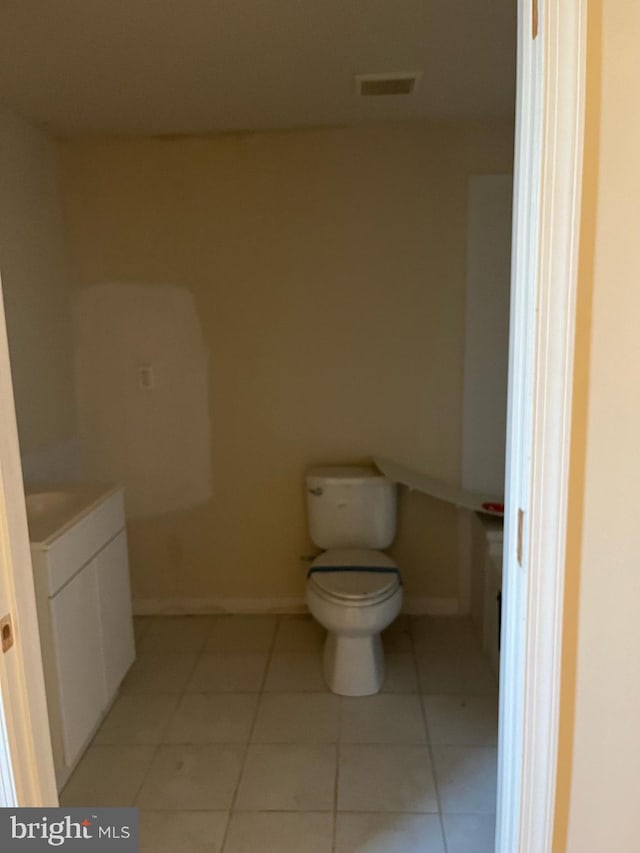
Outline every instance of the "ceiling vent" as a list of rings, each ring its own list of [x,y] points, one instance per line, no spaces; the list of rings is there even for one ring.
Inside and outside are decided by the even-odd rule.
[[[415,72],[393,72],[369,74],[360,74],[355,76],[356,88],[358,95],[363,96],[409,95],[413,93],[422,73],[416,70]]]

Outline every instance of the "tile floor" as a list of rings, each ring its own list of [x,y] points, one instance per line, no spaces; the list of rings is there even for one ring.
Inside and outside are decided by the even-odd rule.
[[[208,617],[148,617],[136,619],[138,658],[123,684],[121,693],[60,797],[64,806],[136,805],[140,808],[141,852],[168,853],[487,853],[493,850],[496,775],[497,685],[468,620],[460,618],[400,617],[384,635],[388,675],[382,692],[374,697],[340,698],[327,691],[320,671],[321,629],[308,617],[216,616]]]

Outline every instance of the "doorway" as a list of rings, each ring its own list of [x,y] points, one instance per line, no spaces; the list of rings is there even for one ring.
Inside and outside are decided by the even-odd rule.
[[[533,534],[527,543],[523,543],[522,539],[518,544],[518,531],[520,530],[524,533],[526,533],[527,529],[535,531],[535,526],[536,510],[539,511],[540,507],[526,505],[524,506],[518,506],[519,501],[512,499],[515,497],[521,497],[521,494],[517,495],[512,495],[511,504],[508,496],[507,501],[508,512],[512,503],[515,514],[511,519],[507,521],[507,530],[511,529],[511,535],[508,531],[507,536],[506,550],[508,551],[513,550],[516,560],[520,549],[519,545],[523,547],[526,552],[527,545],[531,554],[531,550],[538,540],[536,538]],[[531,415],[531,407],[529,406],[530,398],[529,394],[531,394],[535,391],[540,394],[549,393],[549,386],[541,380],[539,374],[536,374],[537,378],[541,385],[536,386],[532,383],[527,385],[524,389],[520,386],[516,389],[522,396],[520,409],[515,403],[516,409],[521,416],[522,414],[525,421],[527,415]],[[515,697],[520,695],[520,690],[518,684],[516,683],[512,691],[511,700],[517,699],[512,705],[504,705],[504,708],[507,713],[507,721],[503,727],[503,728],[509,729],[509,713],[511,713],[513,718],[513,708],[518,706],[519,700]],[[514,458],[518,459],[521,458],[518,454],[523,452],[526,457],[526,447],[523,451],[523,445],[518,443],[518,434],[513,432],[512,433],[512,450],[514,454]],[[520,754],[520,747],[521,737],[518,737],[518,725],[512,727],[512,734],[514,737],[514,743],[518,744],[514,752],[509,753],[511,763],[518,766],[513,760],[513,755]],[[524,526],[524,522],[518,523],[518,519],[517,510],[528,510],[529,513],[528,518],[528,527]],[[558,23],[551,18],[543,21],[547,29],[547,36],[550,31],[552,35],[557,36],[557,33],[554,33],[554,23],[557,27]],[[525,715],[525,728],[528,736],[533,732],[535,735],[535,726],[534,724],[535,720],[531,720],[531,727],[526,720],[526,713]],[[530,215],[529,222],[529,228],[528,232],[529,236],[533,233],[537,233],[537,228],[533,227],[535,217]],[[16,527],[21,527],[21,533],[23,537],[26,535],[26,529],[24,523],[24,518],[18,520]],[[526,785],[522,792],[522,803],[528,806],[529,800],[527,797]],[[579,20],[578,22],[578,27],[574,26],[573,29],[569,28],[569,34],[577,32],[576,41],[579,39]],[[533,343],[528,335],[524,334],[521,340],[525,341],[527,346],[529,346]],[[527,317],[525,307],[521,308],[520,320],[525,321]],[[531,440],[535,447],[535,442],[540,440],[540,434],[536,435],[532,435]],[[574,90],[579,91],[579,81],[574,78],[573,81]],[[549,239],[549,235],[544,235],[544,229],[538,238],[544,242],[545,239]],[[557,474],[557,466],[550,465],[547,470]],[[542,356],[537,348],[534,347],[535,358],[542,358]],[[529,259],[529,267],[525,272],[531,275],[532,271],[531,263],[531,256]],[[517,645],[517,632],[513,632],[511,636],[515,641],[514,646]],[[509,850],[520,849],[512,845],[511,847],[504,846],[502,849]],[[513,671],[504,670],[507,674],[507,678],[512,677],[513,679]],[[542,87],[542,80],[537,80],[532,83],[533,86],[540,84],[541,89]],[[551,609],[557,619],[558,617],[557,606]],[[543,846],[539,846],[536,848],[532,847],[528,849],[536,850],[547,849]],[[566,280],[570,278],[571,269],[569,272],[568,276],[566,268],[564,271]],[[520,651],[526,654],[527,652],[527,647],[523,648],[520,644]],[[528,485],[523,486],[523,491],[528,494],[529,490]],[[539,171],[536,169],[526,175],[535,174],[539,175]],[[571,173],[571,177],[575,180],[576,171],[575,168]],[[566,260],[566,251],[562,258],[557,260],[558,262]],[[563,374],[566,380],[567,369],[565,364],[565,369]],[[520,799],[513,794],[507,794],[507,796],[514,796],[520,803]],[[570,314],[571,305],[567,304],[567,310]],[[556,243],[560,240],[560,236],[555,236]],[[572,214],[575,218],[575,208],[572,208]],[[558,559],[557,554],[556,555],[555,564],[557,567]],[[529,245],[530,240],[526,240],[524,245]],[[541,488],[546,484],[544,483],[538,483]],[[548,735],[548,719],[547,721],[547,726],[545,730]],[[526,765],[526,754],[523,758],[523,761]],[[533,592],[535,595],[535,591],[529,590],[529,596]],[[528,7],[524,10],[525,14],[529,11]],[[575,138],[575,134],[570,137],[573,141]],[[554,393],[558,393],[558,389],[553,389]],[[547,814],[547,827],[549,822],[549,817]],[[570,23],[564,19],[563,23],[565,24]],[[519,227],[524,227],[522,220]],[[566,392],[566,387],[559,390]],[[535,132],[533,132],[532,136],[535,140]],[[544,225],[545,220],[543,216],[542,225]],[[546,140],[542,140],[543,147]],[[518,245],[522,246],[522,239]],[[508,731],[505,736],[505,738],[509,736]],[[547,91],[547,97],[551,97]],[[14,447],[14,453],[18,448]],[[516,786],[512,791],[517,789],[518,786]],[[562,71],[562,68],[558,69],[553,69]],[[508,667],[509,663],[503,665]],[[549,273],[546,269],[544,273]],[[521,353],[521,355],[526,355],[526,353]],[[527,361],[523,357],[522,361]],[[522,729],[520,729],[520,734],[522,734]],[[525,783],[527,777],[525,773]],[[550,10],[549,15],[553,14]],[[559,202],[556,198],[556,203],[560,203]],[[575,160],[575,151],[573,159]],[[562,36],[566,36],[565,32]],[[567,243],[571,242],[567,239]],[[534,523],[534,527],[530,526]],[[510,524],[512,528],[508,528]],[[557,589],[556,591],[556,599],[557,597]],[[544,427],[544,422],[541,426]],[[551,765],[554,763],[551,760]],[[523,60],[526,59],[526,55]],[[522,234],[519,236],[522,238]],[[565,239],[567,236],[565,233]],[[538,494],[536,491],[534,494]],[[544,505],[548,507],[548,504]],[[503,701],[509,701],[508,699]],[[534,814],[531,811],[530,814]],[[528,14],[527,16],[526,15],[528,21]],[[567,13],[567,18],[569,17]],[[557,510],[557,503],[556,508]],[[526,849],[528,848],[521,848]]]

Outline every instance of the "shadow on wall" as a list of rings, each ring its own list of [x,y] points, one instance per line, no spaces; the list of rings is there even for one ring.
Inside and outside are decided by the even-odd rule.
[[[168,285],[146,285],[126,283],[96,284],[79,292],[75,297],[74,314],[77,347],[76,371],[80,434],[85,454],[86,473],[89,479],[117,481],[126,486],[127,515],[134,519],[187,509],[211,499],[211,432],[208,393],[208,357],[192,295],[186,288]]]

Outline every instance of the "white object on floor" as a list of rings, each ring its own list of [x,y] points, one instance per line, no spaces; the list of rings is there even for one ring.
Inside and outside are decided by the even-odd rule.
[[[399,615],[402,603],[402,591],[395,563],[382,552],[362,549],[332,549],[321,554],[311,565],[306,591],[306,598],[311,614],[328,630],[323,653],[323,669],[326,682],[332,692],[347,696],[371,695],[380,691],[384,678],[384,657],[380,633]],[[390,572],[357,571],[360,567],[385,568]],[[329,568],[338,565],[342,570],[324,572],[321,568]],[[314,574],[314,568],[321,569]]]
[[[380,691],[384,678],[384,658],[380,634],[399,614],[402,603],[402,590],[398,568],[380,549],[392,544],[396,526],[396,490],[392,483],[369,468],[344,467],[309,470],[306,479],[307,502],[310,532],[315,545],[328,549],[313,561],[309,570],[305,599],[311,613],[328,631],[323,654],[323,669],[326,682],[332,692],[349,696],[369,695]]]

